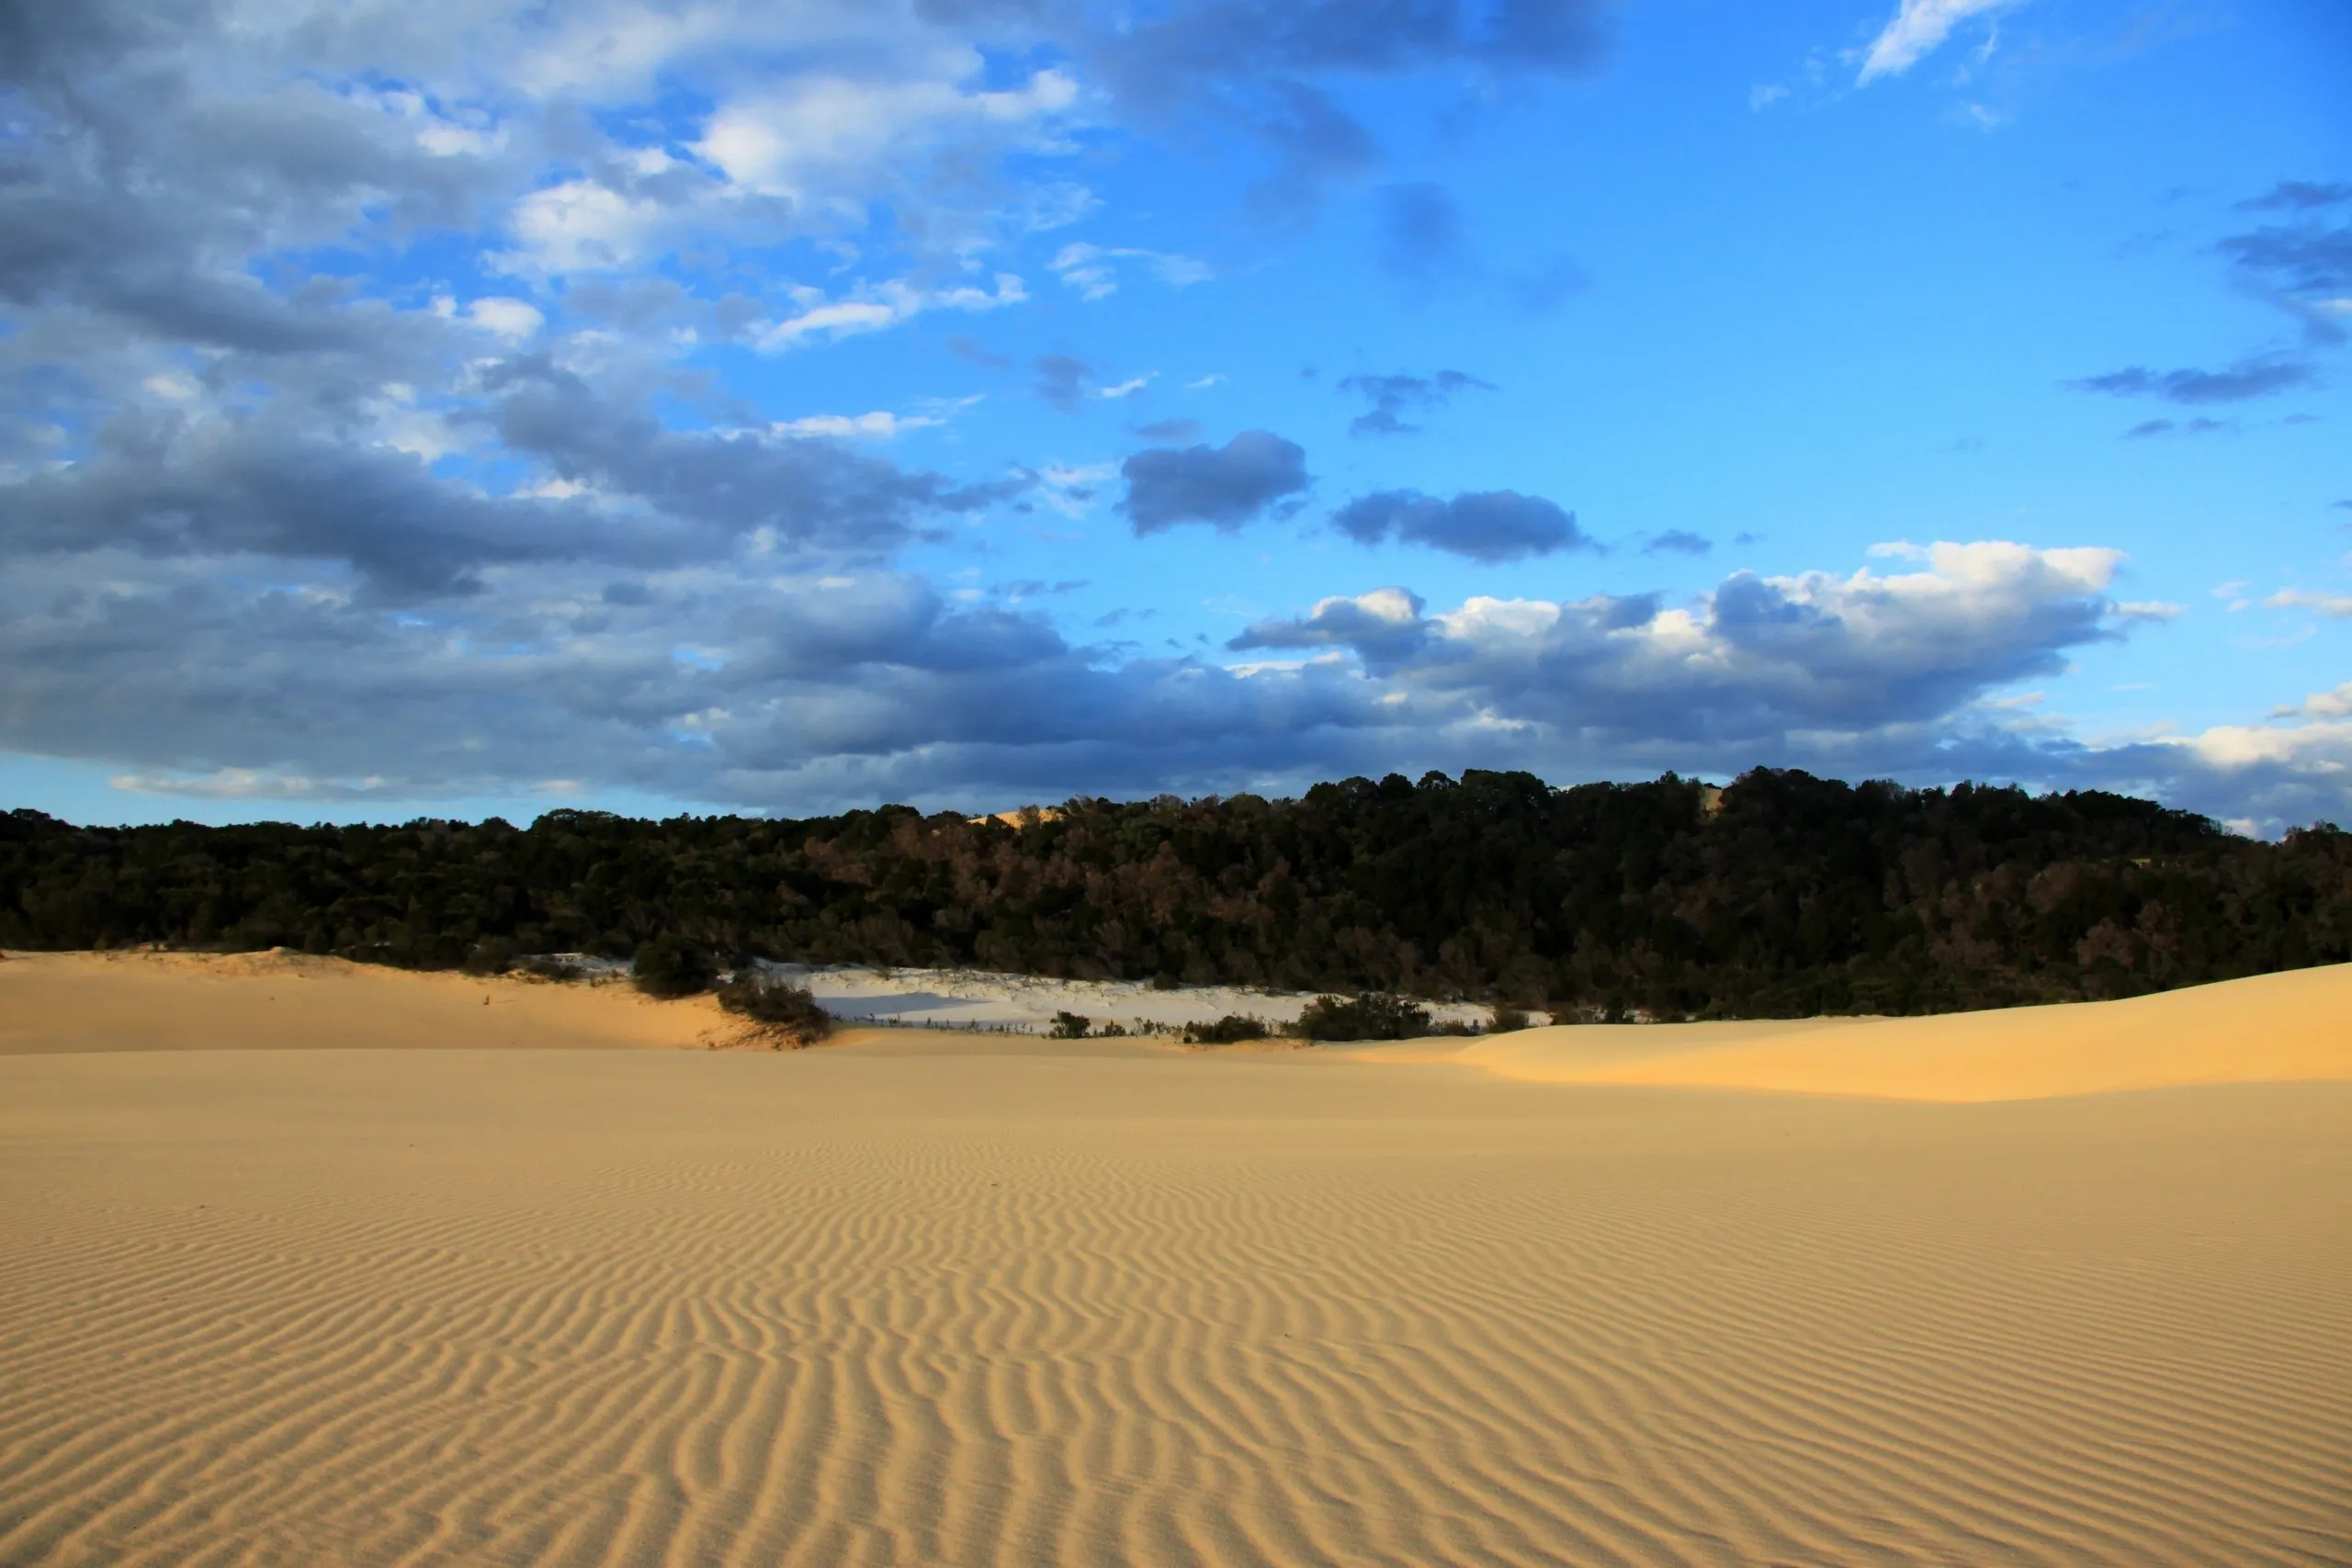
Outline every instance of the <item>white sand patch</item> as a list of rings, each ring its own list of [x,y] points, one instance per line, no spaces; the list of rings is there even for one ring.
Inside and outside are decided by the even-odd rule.
[[[1161,990],[1146,982],[1060,979],[967,969],[881,968],[763,964],[763,971],[806,984],[829,1012],[846,1021],[924,1027],[988,1027],[1012,1032],[1043,1032],[1061,1010],[1085,1016],[1097,1026],[1115,1022],[1131,1032],[1173,1032],[1186,1023],[1213,1021],[1229,1015],[1251,1015],[1277,1027],[1291,1028],[1316,994],[1224,987],[1189,987]],[[1426,1003],[1434,1022],[1458,1021],[1484,1026],[1492,1020],[1489,1007],[1473,1003]]]

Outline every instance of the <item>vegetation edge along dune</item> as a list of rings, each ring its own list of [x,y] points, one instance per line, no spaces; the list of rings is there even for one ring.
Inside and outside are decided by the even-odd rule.
[[[1909,789],[1758,769],[1722,790],[1680,778],[1554,788],[1529,774],[1477,772],[1320,784],[1299,799],[1075,800],[1023,826],[898,807],[802,821],[721,817],[639,820],[593,812],[552,811],[529,827],[423,820],[398,826],[76,828],[28,810],[0,818],[0,947],[84,949],[141,943],[242,950],[280,945],[403,967],[457,968],[486,945],[626,957],[657,936],[694,942],[724,957],[942,967],[1502,1002],[1593,1019],[1788,1017],[1836,1012],[1900,1015],[2120,997],[2352,958],[2352,836],[2323,823],[2269,843],[2240,838],[2193,814],[2099,791],[2033,796],[2015,788]]]

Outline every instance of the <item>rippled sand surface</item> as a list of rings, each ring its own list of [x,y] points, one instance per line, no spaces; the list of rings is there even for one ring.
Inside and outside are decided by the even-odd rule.
[[[2313,1563],[2352,1562],[2352,1084],[2254,1085],[1965,1105],[1511,1081],[1456,1064],[1380,1065],[1320,1052],[1225,1056],[905,1036],[882,1044],[778,1055],[691,1051],[206,1051],[9,1055],[0,1066],[0,1564]]]

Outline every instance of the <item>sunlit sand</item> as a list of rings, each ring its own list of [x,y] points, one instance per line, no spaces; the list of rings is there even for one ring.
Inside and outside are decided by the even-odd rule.
[[[652,1004],[627,991],[371,971],[314,961],[78,955],[0,961],[0,1562],[14,1564],[2307,1563],[2352,1561],[2352,970],[2312,970],[2122,1004],[1914,1021],[1570,1030],[1386,1047],[1185,1054],[1165,1043],[862,1031],[816,1051],[748,1052],[710,1003]]]

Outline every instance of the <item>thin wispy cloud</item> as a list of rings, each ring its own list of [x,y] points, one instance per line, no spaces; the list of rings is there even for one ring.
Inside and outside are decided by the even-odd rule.
[[[1866,48],[1857,81],[1863,85],[1883,77],[1903,74],[1946,42],[1952,31],[1967,20],[2009,8],[2023,0],[1903,0],[1899,9]]]

